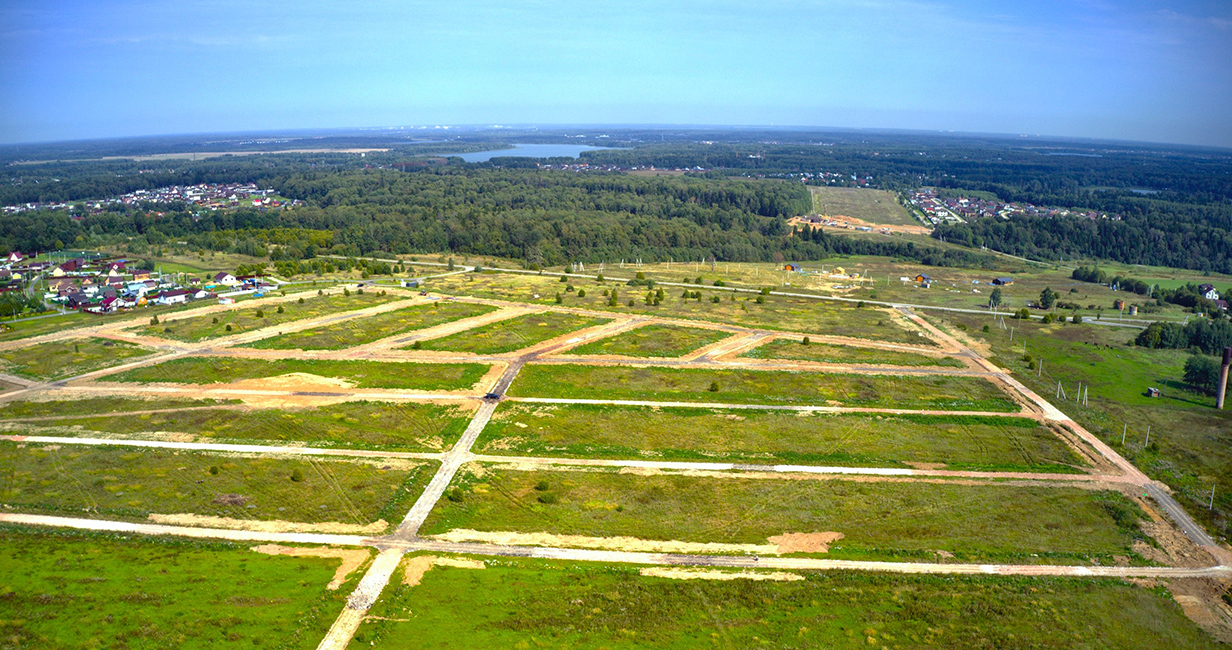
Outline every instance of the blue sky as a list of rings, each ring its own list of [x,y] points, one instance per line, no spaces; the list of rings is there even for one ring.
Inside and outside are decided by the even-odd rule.
[[[418,2],[110,1],[73,2],[9,0],[0,4],[0,142],[22,142],[120,136],[300,128],[450,124],[557,124],[600,123],[818,126],[931,129],[1112,138],[1232,147],[1232,4],[1225,0],[1173,2],[1079,0],[1005,3],[856,0],[810,1],[539,0]]]

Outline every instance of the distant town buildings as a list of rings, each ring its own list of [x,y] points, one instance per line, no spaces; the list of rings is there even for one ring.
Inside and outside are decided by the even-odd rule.
[[[230,184],[201,184],[185,186],[171,186],[149,190],[139,190],[122,195],[105,199],[48,203],[29,203],[2,207],[3,214],[14,214],[34,210],[73,210],[82,205],[88,214],[97,214],[112,206],[133,206],[182,204],[202,210],[212,210],[246,208],[264,210],[273,208],[284,209],[302,205],[302,201],[280,198],[274,189],[262,189],[251,183],[234,183]]]

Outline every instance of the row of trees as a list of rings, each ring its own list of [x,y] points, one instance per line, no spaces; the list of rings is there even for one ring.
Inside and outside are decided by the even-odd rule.
[[[1136,345],[1151,348],[1180,349],[1194,348],[1210,355],[1222,351],[1224,347],[1232,346],[1232,323],[1227,320],[1215,320],[1202,318],[1194,320],[1186,324],[1175,323],[1155,322],[1139,333],[1135,340]]]

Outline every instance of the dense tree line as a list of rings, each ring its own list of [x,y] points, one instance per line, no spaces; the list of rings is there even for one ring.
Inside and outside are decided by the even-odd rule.
[[[1208,354],[1222,352],[1223,348],[1232,345],[1232,323],[1227,320],[1216,320],[1200,318],[1183,325],[1178,323],[1166,322],[1153,322],[1135,338],[1136,344],[1148,348],[1181,349],[1194,348]]]

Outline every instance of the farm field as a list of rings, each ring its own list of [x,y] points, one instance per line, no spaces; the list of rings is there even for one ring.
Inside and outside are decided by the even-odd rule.
[[[731,333],[717,330],[660,325],[649,325],[581,345],[566,352],[571,355],[614,355],[636,357],[678,357],[697,349],[729,337]]]
[[[886,225],[920,225],[901,205],[895,193],[883,190],[854,188],[811,186],[809,189],[812,195],[814,212],[831,218],[848,217],[862,220],[871,224]]]
[[[206,650],[221,647],[279,647],[312,650],[329,627],[359,572],[354,572],[341,590],[326,589],[341,560],[333,558],[277,556],[255,553],[246,545],[167,538],[130,538],[5,526],[0,528],[0,585],[6,595],[0,602],[0,631],[8,648],[169,647]]]
[[[47,420],[25,420],[19,424],[9,424],[7,428],[37,435],[143,434],[155,438],[192,434],[207,439],[277,442],[290,441],[324,444],[330,446],[396,449],[410,451],[441,451],[458,440],[471,414],[455,406],[407,403],[348,402],[340,404],[304,409],[201,408],[141,414],[131,418],[117,418],[112,415],[58,418]]]
[[[0,351],[0,369],[31,379],[49,380],[76,375],[122,363],[127,360],[152,355],[154,351],[130,343],[97,338],[83,338],[42,343],[26,347]]]
[[[842,480],[779,480],[705,477],[652,473],[640,475],[607,471],[522,471],[486,466],[460,474],[455,486],[461,498],[441,501],[423,526],[422,533],[438,535],[456,529],[580,535],[594,537],[622,536],[650,540],[759,544],[784,533],[843,533],[829,547],[828,558],[928,558],[943,550],[964,561],[1014,560],[1029,563],[1045,555],[1049,561],[1087,563],[1096,558],[1111,565],[1114,555],[1129,557],[1131,543],[1143,534],[1134,527],[1142,514],[1138,507],[1118,493],[1065,487]]]
[[[522,397],[678,401],[718,403],[805,405],[835,405],[890,408],[978,411],[1017,411],[1017,406],[989,381],[979,377],[858,375],[798,372],[794,373],[754,370],[597,366],[546,365],[532,363],[521,369],[521,381],[513,385],[509,395]],[[710,390],[716,382],[719,389]]]
[[[936,344],[898,314],[886,309],[866,308],[781,296],[761,296],[764,302],[758,305],[755,294],[733,292],[713,287],[710,282],[687,288],[700,294],[700,299],[681,297],[685,289],[676,286],[664,287],[664,298],[659,306],[645,303],[647,287],[632,287],[609,279],[602,282],[586,277],[571,277],[569,281],[588,292],[584,298],[575,293],[562,293],[562,305],[628,315],[647,315],[665,318],[698,320],[752,328],[867,339],[930,346]],[[432,291],[542,305],[554,305],[554,293],[561,291],[561,283],[551,276],[485,273],[472,276],[453,276],[431,279],[425,286]],[[618,306],[611,308],[602,293],[604,289],[618,293]],[[681,282],[686,271],[663,278],[673,282]],[[633,276],[633,269],[627,269],[621,277]],[[777,284],[767,281],[763,286]],[[711,302],[717,296],[720,302]]]
[[[193,357],[177,359],[102,377],[100,381],[119,382],[199,384],[203,385],[229,383],[237,380],[268,378],[294,373],[299,373],[341,380],[352,386],[362,388],[401,388],[423,390],[448,390],[469,388],[487,372],[487,366],[476,364],[383,363],[372,361],[287,359],[271,361],[258,359],[219,357]]]
[[[779,576],[780,580],[678,579],[642,574],[653,569],[594,563],[583,564],[518,558],[481,561],[482,569],[435,565],[414,585],[391,583],[356,634],[355,644],[387,650],[410,647],[513,647],[531,637],[543,648],[738,648],[756,647],[795,648],[913,647],[966,649],[1063,646],[1071,648],[1138,647],[1212,649],[1220,646],[1183,615],[1181,608],[1159,589],[1137,587],[1121,581],[1084,579],[902,576],[859,572],[748,572],[756,577]],[[670,575],[686,577],[699,575],[684,568]]]
[[[368,317],[353,319],[330,325],[262,339],[242,346],[259,349],[336,350],[370,343],[403,332],[421,329],[490,312],[493,308],[480,305],[452,302],[435,302],[430,305],[419,305]]]
[[[811,342],[807,345],[803,345],[801,340],[777,338],[740,355],[742,357],[764,359],[788,359],[840,364],[858,364],[900,366],[936,366],[961,368],[966,366],[960,361],[952,357],[935,357],[892,350],[864,347],[845,346]]]
[[[335,294],[301,297],[304,302],[284,301],[259,307],[240,307],[219,311],[213,314],[165,320],[161,322],[148,324],[134,330],[143,334],[186,342],[192,342],[229,336],[298,320],[313,318],[371,307],[406,298],[398,295],[391,295],[370,291],[365,293],[354,293],[350,296]]]
[[[476,452],[487,454],[582,458],[646,458],[672,460],[735,460],[748,462],[886,467],[920,467],[996,471],[1079,471],[1087,465],[1052,431],[1031,419],[1009,417],[834,414],[800,414],[775,411],[627,407],[600,405],[537,405],[512,403],[503,405],[476,442]]]
[[[416,349],[473,353],[481,355],[511,352],[560,336],[569,332],[602,324],[609,321],[604,319],[590,318],[559,312],[546,312],[520,316],[449,335],[441,338],[418,341],[414,344]]]
[[[25,511],[48,513],[143,519],[152,514],[173,515],[183,513],[248,520],[275,520],[310,523],[336,522],[363,527],[381,520],[398,521],[435,470],[430,461],[359,462],[289,458],[262,458],[113,447],[0,444],[0,493],[7,504]]]

